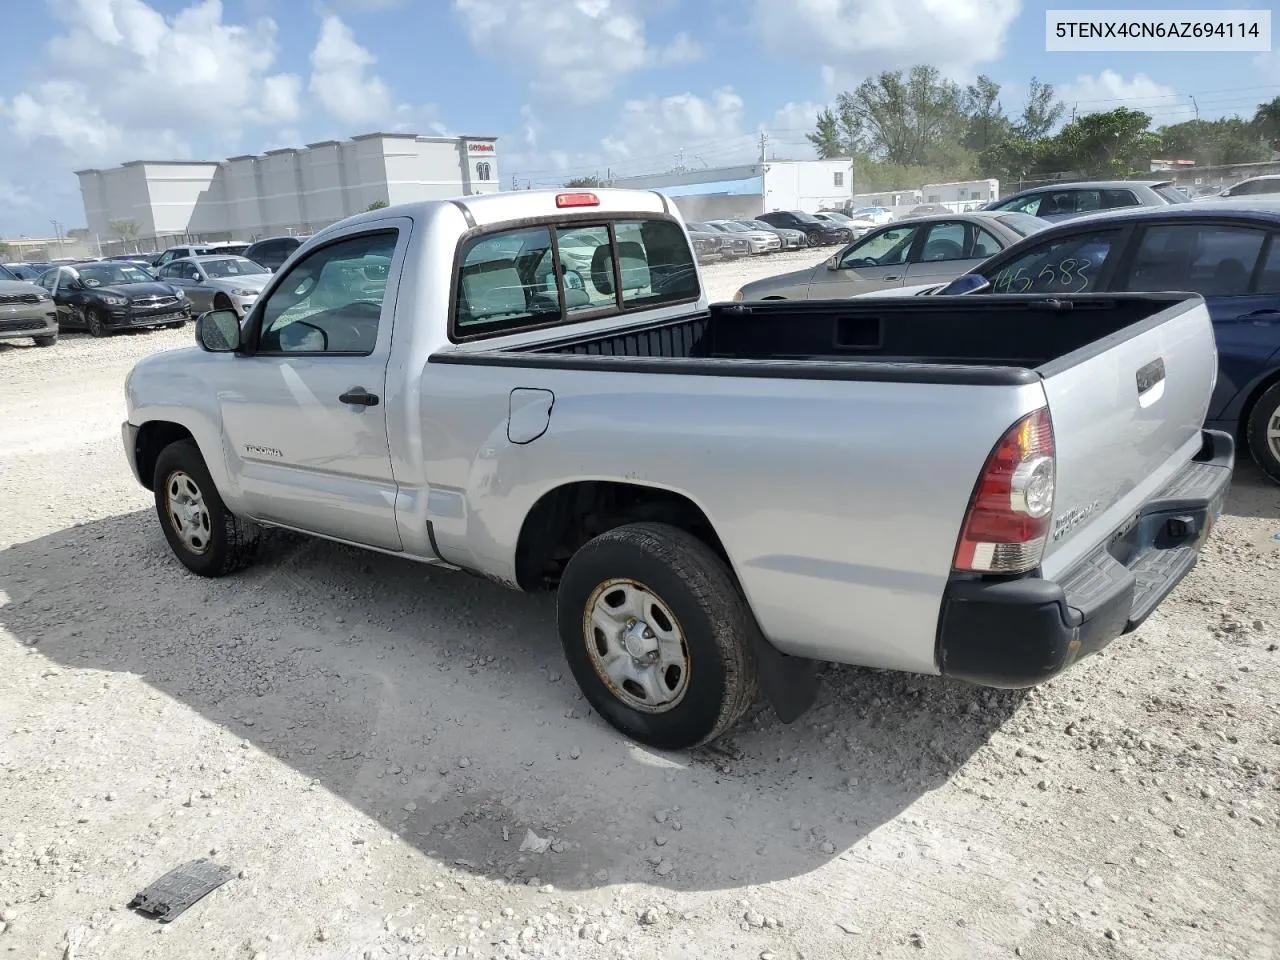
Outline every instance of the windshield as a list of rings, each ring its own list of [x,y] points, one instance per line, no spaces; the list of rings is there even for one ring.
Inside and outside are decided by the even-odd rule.
[[[874,207],[868,207],[864,208],[861,208],[855,211],[855,216],[875,216],[881,213],[882,208]]]
[[[19,278],[10,270],[2,265],[0,265],[0,279],[9,280],[18,280]]]
[[[1027,214],[1015,212],[1001,213],[996,219],[1013,231],[1024,237],[1044,229],[1049,226],[1049,222]]]
[[[823,226],[823,222],[810,214],[800,211],[790,211],[797,221],[802,223],[819,226]]]
[[[726,232],[751,232],[750,228],[746,227],[741,224],[731,221],[724,221],[719,224]]]
[[[200,265],[206,274],[212,278],[220,278],[267,274],[265,268],[253,261],[240,257],[227,257],[200,261]]]
[[[88,287],[93,287],[152,282],[154,278],[139,268],[128,264],[103,262],[76,268],[81,281]]]
[[[852,222],[851,218],[842,213],[834,211],[823,211],[821,214],[822,217],[833,221],[845,223]]]

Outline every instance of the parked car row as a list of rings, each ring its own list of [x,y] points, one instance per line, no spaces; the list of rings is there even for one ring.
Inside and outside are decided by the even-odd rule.
[[[895,223],[842,250],[821,266],[747,284],[734,297],[738,300],[950,295],[1061,297],[1065,294],[1186,292],[1203,297],[1213,321],[1218,358],[1218,374],[1205,419],[1206,427],[1231,433],[1268,476],[1280,483],[1280,195],[1244,194],[1194,203],[1173,202],[1100,211],[1054,224],[1016,212],[992,211]],[[1002,237],[996,249],[962,247],[960,258],[929,262],[934,242],[949,233],[957,241],[964,221]],[[1021,235],[1004,237],[995,226],[1017,227]]]

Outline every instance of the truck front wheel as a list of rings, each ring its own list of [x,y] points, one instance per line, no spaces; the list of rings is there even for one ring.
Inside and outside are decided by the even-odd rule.
[[[221,577],[242,569],[252,562],[259,544],[260,529],[257,525],[230,512],[220,498],[197,445],[193,440],[181,440],[164,447],[157,459],[153,483],[157,512],[166,538],[175,555],[191,572],[208,577]]]
[[[753,642],[758,626],[722,559],[700,540],[676,526],[645,522],[620,526],[594,538],[575,553],[563,571],[558,596],[558,626],[566,657],[583,694],[606,721],[631,738],[656,748],[678,750],[712,741],[735,724],[756,699],[757,679]]]

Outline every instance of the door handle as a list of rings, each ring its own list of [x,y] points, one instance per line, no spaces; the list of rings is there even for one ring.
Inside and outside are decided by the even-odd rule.
[[[368,392],[362,387],[354,387],[338,397],[341,403],[371,407],[379,404],[379,396]]]
[[[882,279],[886,282],[896,281],[904,278],[902,276],[894,275],[892,276],[887,276]]]

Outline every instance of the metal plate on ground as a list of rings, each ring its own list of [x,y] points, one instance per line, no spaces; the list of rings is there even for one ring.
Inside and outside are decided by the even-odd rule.
[[[234,876],[232,869],[207,859],[197,859],[176,867],[135,895],[127,906],[164,924],[170,922],[199,900]]]

